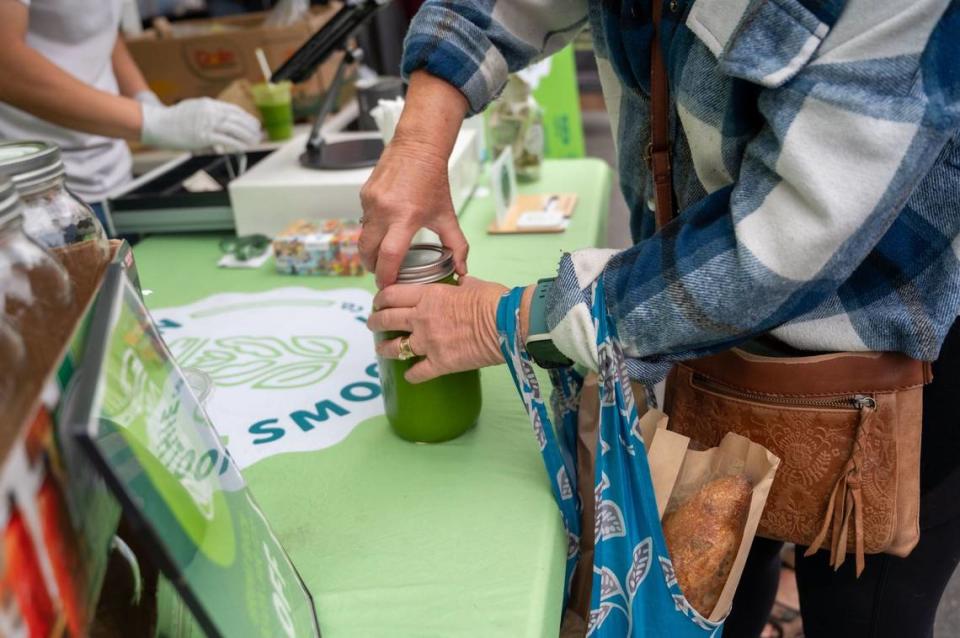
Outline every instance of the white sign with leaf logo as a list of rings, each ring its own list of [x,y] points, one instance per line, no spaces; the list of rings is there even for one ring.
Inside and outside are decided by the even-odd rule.
[[[372,294],[358,289],[319,291],[293,286],[261,293],[220,293],[186,306],[159,309],[151,313],[170,349],[238,465],[243,469],[259,460],[280,453],[318,450],[338,443],[362,421],[384,413],[375,360],[373,337],[364,324],[372,305]]]

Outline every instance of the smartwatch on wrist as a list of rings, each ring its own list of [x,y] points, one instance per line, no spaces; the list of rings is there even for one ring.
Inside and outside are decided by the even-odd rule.
[[[548,278],[539,280],[534,290],[529,312],[529,320],[525,346],[533,361],[539,366],[547,369],[571,366],[574,362],[563,354],[554,344],[549,333],[546,317],[546,301],[548,292],[555,282],[555,278]]]

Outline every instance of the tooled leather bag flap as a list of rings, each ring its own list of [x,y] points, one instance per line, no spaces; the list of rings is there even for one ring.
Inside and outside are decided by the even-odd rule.
[[[756,355],[737,349],[679,364],[698,373],[736,388],[760,393],[803,396],[890,392],[922,386],[932,380],[930,365],[899,353],[847,352],[798,357],[769,357]]]

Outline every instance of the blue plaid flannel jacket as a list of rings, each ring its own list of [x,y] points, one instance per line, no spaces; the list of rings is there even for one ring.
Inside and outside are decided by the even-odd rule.
[[[671,87],[674,185],[681,215],[658,233],[653,227],[653,182],[642,156],[649,139],[649,53],[652,30],[650,0],[428,0],[413,22],[405,44],[404,74],[422,68],[460,88],[476,113],[500,92],[509,73],[561,48],[589,23],[618,150],[622,189],[630,210],[635,246],[625,251],[583,250],[564,256],[547,311],[555,344],[575,361],[596,368],[595,332],[590,316],[593,283],[602,276],[608,305],[636,377],[652,380],[663,375],[670,361],[713,353],[766,332],[799,349],[900,351],[919,359],[934,360],[960,306],[960,0],[664,0],[663,41]]]

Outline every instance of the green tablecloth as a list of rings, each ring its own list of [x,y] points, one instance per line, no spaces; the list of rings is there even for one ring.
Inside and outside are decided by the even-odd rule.
[[[483,371],[484,406],[477,428],[454,442],[434,446],[409,444],[392,435],[384,417],[367,420],[338,445],[316,452],[281,455],[265,459],[243,470],[249,485],[314,596],[324,637],[556,636],[560,618],[566,540],[530,427],[505,368]],[[490,236],[484,231],[494,216],[491,197],[473,199],[460,220],[471,244],[469,273],[513,286],[553,274],[562,251],[604,244],[611,179],[610,167],[598,160],[547,161],[540,183],[521,188],[521,192],[576,192],[580,199],[568,230],[563,234]],[[283,276],[268,265],[256,271],[217,269],[217,235],[153,236],[136,246],[134,251],[148,305],[157,308],[186,304],[219,292],[257,292],[286,286],[375,288],[371,276],[335,278]]]

